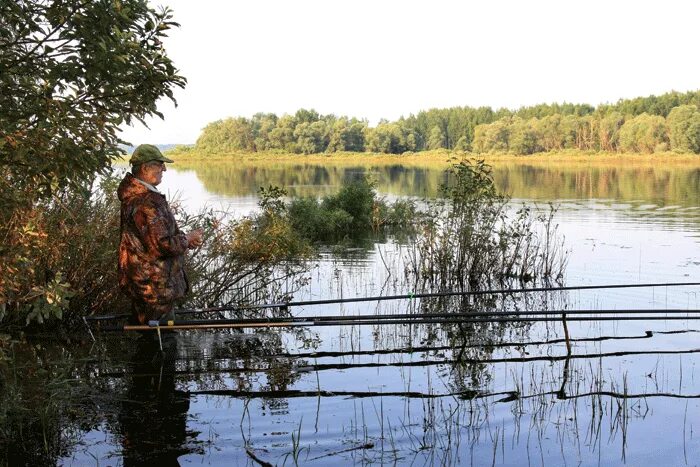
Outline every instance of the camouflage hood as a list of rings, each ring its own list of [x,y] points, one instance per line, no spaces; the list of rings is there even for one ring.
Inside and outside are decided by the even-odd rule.
[[[123,203],[129,198],[136,196],[142,196],[146,194],[150,191],[145,185],[137,180],[131,173],[127,173],[123,180],[121,181],[117,191],[118,199]]]

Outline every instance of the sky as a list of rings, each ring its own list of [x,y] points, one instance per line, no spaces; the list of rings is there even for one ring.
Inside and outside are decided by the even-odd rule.
[[[365,118],[374,126],[381,118],[393,120],[428,109],[458,106],[512,108],[543,103],[565,102],[597,104],[642,96],[700,89],[700,31],[697,27],[700,3],[693,0],[638,1],[616,0],[482,0],[478,1],[308,0],[150,0],[151,6],[170,6],[181,27],[171,32],[165,43],[166,50],[189,85],[175,91],[178,107],[163,99],[157,107],[166,117],[147,119],[148,126],[123,127],[122,138],[134,144],[193,144],[206,124],[219,119],[270,112],[281,116],[305,107],[326,114]]]

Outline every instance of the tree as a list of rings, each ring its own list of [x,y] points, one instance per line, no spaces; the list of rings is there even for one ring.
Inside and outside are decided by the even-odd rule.
[[[512,121],[510,133],[509,148],[513,153],[520,155],[527,155],[532,154],[541,150],[541,137],[535,127],[537,121],[534,117],[528,121],[522,119],[518,117],[514,117]]]
[[[271,131],[276,127],[278,119],[276,115],[272,113],[264,114],[266,113],[256,113],[251,120],[251,123],[253,130],[255,151],[263,151],[271,148],[269,139]]]
[[[317,120],[312,123],[304,122],[297,124],[293,134],[297,140],[297,150],[305,154],[320,153],[325,151],[329,143],[329,135],[330,133],[325,121],[321,120]]]
[[[568,148],[582,150],[591,150],[596,148],[597,144],[597,122],[592,116],[588,115],[584,116],[567,115],[562,118],[561,127],[564,135],[565,147]]]
[[[209,124],[203,129],[201,134],[196,143],[197,150],[214,153],[224,153],[243,150],[248,151],[255,151],[255,137],[253,127],[250,121],[242,116],[237,118],[228,118],[224,120],[219,120]]]
[[[391,123],[384,121],[380,121],[376,127],[367,131],[366,136],[367,147],[370,151],[397,154],[401,154],[407,151],[416,151],[417,139],[415,133],[411,128],[401,125],[404,122]]]
[[[470,149],[469,139],[466,135],[460,137],[455,145],[454,149],[460,151],[469,151]]]
[[[319,120],[320,116],[318,112],[313,109],[299,109],[295,114],[294,118],[297,124],[302,123],[313,123]]]
[[[283,115],[277,122],[277,126],[270,131],[268,139],[269,148],[274,149],[285,150],[289,152],[294,152],[295,148],[295,138],[294,133],[296,125],[294,117],[289,115]]]
[[[555,114],[539,119],[536,124],[538,132],[541,136],[541,145],[544,150],[547,151],[561,150],[564,146],[565,142],[565,137],[562,126],[562,118],[560,114]]]
[[[624,117],[618,112],[612,112],[600,120],[599,127],[599,137],[600,149],[604,151],[617,151],[619,146],[620,130],[624,122]]]
[[[620,145],[623,150],[633,152],[652,153],[663,147],[668,142],[666,122],[664,118],[660,116],[643,113],[633,118],[625,121],[620,130]]]
[[[363,152],[365,149],[365,133],[368,125],[366,120],[361,121],[355,118],[351,118],[349,126],[345,133],[345,150],[348,151]]]
[[[105,170],[119,153],[117,130],[119,125],[137,120],[143,122],[146,116],[154,114],[162,116],[156,109],[156,101],[163,96],[173,98],[172,87],[184,87],[185,82],[165,53],[161,40],[174,24],[169,8],[156,12],[143,0],[70,2],[32,0],[20,2],[2,2],[0,9],[0,62],[2,69],[0,80],[0,130],[3,141],[0,154],[0,164],[6,189],[0,190],[4,207],[23,200],[35,201],[36,196],[47,197],[55,190]]]
[[[511,117],[504,117],[490,124],[483,124],[475,126],[475,132],[473,144],[474,151],[478,153],[483,152],[508,152],[511,129]]]
[[[173,99],[173,88],[184,87],[186,82],[166,54],[162,41],[170,29],[177,26],[168,7],[157,11],[149,7],[146,0],[79,0],[73,1],[26,0],[0,2],[0,206],[0,238],[4,239],[0,249],[0,314],[9,305],[16,305],[31,299],[31,287],[38,287],[55,276],[39,267],[43,242],[50,242],[40,230],[40,218],[35,211],[39,203],[46,202],[60,190],[84,190],[98,173],[107,173],[112,161],[120,155],[118,129],[122,123],[142,122],[149,115],[161,116],[155,104],[162,97]]]
[[[445,136],[439,126],[434,126],[430,132],[430,136],[429,136],[427,145],[429,150],[432,150],[445,148]]]
[[[670,144],[673,151],[700,153],[700,113],[695,105],[684,105],[674,108],[668,115],[667,122],[669,129]]]
[[[331,152],[346,151],[363,152],[365,143],[364,138],[364,133],[367,126],[366,122],[359,121],[355,118],[350,120],[346,117],[341,117],[336,120],[333,125],[331,130],[329,142],[327,150]]]

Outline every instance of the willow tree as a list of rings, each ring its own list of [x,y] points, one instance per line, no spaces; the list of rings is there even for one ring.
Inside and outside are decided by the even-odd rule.
[[[669,114],[667,120],[671,148],[675,151],[684,152],[700,153],[700,113],[697,106],[693,105],[685,105],[674,108]]]
[[[160,114],[155,104],[162,96],[173,100],[173,88],[184,87],[186,82],[166,54],[162,41],[170,29],[177,26],[168,8],[152,9],[145,0],[33,0],[13,1],[1,0],[0,5],[0,207],[0,315],[10,306],[18,306],[37,297],[45,281],[50,280],[37,266],[45,246],[52,241],[41,228],[37,213],[38,208],[49,203],[60,191],[75,190],[84,192],[96,175],[107,171],[119,153],[119,126]]]

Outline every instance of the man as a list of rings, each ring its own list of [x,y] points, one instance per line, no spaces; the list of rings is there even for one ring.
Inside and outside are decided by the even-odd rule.
[[[121,235],[118,266],[120,287],[132,300],[133,324],[146,324],[149,320],[164,319],[174,319],[173,307],[176,300],[183,297],[187,293],[189,286],[184,269],[184,256],[186,251],[202,245],[202,231],[198,229],[186,234],[180,231],[164,195],[155,188],[161,182],[166,163],[173,163],[171,159],[164,157],[158,148],[152,145],[145,144],[137,147],[133,153],[130,162],[132,169],[123,179],[117,191],[121,206]]]

